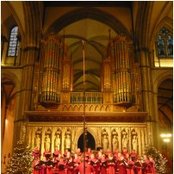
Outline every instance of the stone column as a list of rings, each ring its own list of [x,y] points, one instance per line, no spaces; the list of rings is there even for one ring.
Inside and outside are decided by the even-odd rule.
[[[21,128],[22,122],[27,120],[26,119],[25,111],[27,111],[31,110],[32,89],[33,80],[33,76],[35,60],[38,58],[38,48],[34,46],[32,47],[25,47],[22,51],[21,59],[22,61],[21,80],[21,88],[20,99],[18,105],[20,107],[17,107],[18,109],[16,113],[17,116],[15,122],[15,126],[14,124],[15,129],[14,130],[18,133]],[[16,140],[16,142],[14,142],[14,144],[20,139],[19,134],[15,134],[14,140]]]
[[[155,136],[155,132],[153,132],[152,130],[152,122],[155,122],[155,116],[153,110],[154,112],[154,97],[152,87],[152,83],[151,70],[149,60],[149,53],[148,49],[144,49],[146,48],[140,50],[140,52],[139,57],[140,55],[140,65],[142,80],[142,96],[143,102],[142,100],[143,106],[143,110],[148,113],[148,122],[150,130],[147,131],[152,131],[152,132],[149,132],[149,133],[151,137],[150,143],[154,144],[153,141],[153,137]]]

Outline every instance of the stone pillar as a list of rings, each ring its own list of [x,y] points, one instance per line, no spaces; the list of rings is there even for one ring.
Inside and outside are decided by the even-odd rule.
[[[2,35],[1,38],[1,63],[2,65],[5,64],[6,54],[7,56],[8,45],[8,41],[6,37]]]
[[[153,130],[155,125],[152,126],[152,122],[153,124],[156,120],[155,121],[154,108],[154,97],[152,87],[152,82],[151,71],[149,61],[149,53],[147,49],[141,49],[140,52],[139,57],[140,55],[140,65],[142,80],[142,96],[143,102],[142,100],[143,106],[143,110],[147,112],[148,114],[148,124],[149,129],[148,131],[151,137],[150,142],[153,146],[154,143],[152,138],[156,136],[156,134]],[[150,131],[152,132],[149,132]]]
[[[14,131],[17,132],[19,132],[21,128],[23,121],[26,121],[25,112],[31,110],[32,89],[33,80],[34,64],[38,56],[38,48],[34,46],[32,47],[26,47],[22,50],[22,54],[21,58],[22,62],[21,79],[21,91],[19,99],[18,107],[17,107],[18,109],[16,113],[15,127]],[[19,140],[20,136],[20,134],[14,134],[14,140],[15,140],[14,144]]]

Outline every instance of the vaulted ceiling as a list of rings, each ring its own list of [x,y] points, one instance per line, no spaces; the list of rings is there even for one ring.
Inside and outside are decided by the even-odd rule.
[[[161,124],[160,126],[166,129],[172,129],[173,117],[173,80],[169,79],[167,79],[161,83],[158,89],[158,107],[159,117],[159,121]]]

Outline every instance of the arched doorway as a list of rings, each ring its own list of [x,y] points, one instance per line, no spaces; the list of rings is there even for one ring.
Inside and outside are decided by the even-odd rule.
[[[173,168],[173,145],[172,141],[173,117],[173,79],[164,79],[160,84],[158,88],[158,99],[157,97],[158,105],[158,118],[159,122],[158,122],[160,138],[160,146],[159,148],[163,155],[167,158],[168,162],[168,172],[171,172],[172,174]],[[168,137],[169,134],[171,134],[171,137]],[[163,137],[162,135],[163,133]]]
[[[86,146],[87,148],[91,148],[93,151],[95,148],[95,140],[92,134],[91,136],[91,133],[87,132],[86,139]],[[78,140],[78,148],[80,148],[83,153],[84,150],[84,144],[83,137],[83,133],[82,133]]]

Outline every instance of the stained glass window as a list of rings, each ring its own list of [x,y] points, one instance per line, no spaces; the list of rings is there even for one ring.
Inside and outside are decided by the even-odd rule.
[[[11,56],[12,57],[17,56],[18,52],[18,50],[19,44],[17,36],[18,34],[18,26],[16,26],[12,28],[11,31],[9,41],[8,54],[9,58]]]
[[[159,32],[156,39],[156,53],[159,58],[173,57],[173,36],[171,32],[167,29],[164,26]]]

